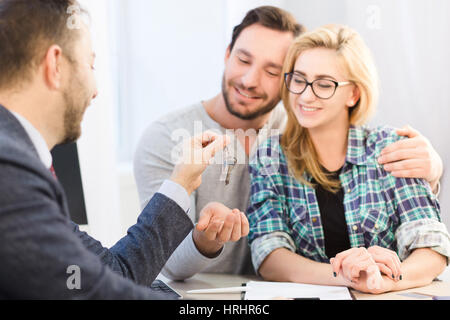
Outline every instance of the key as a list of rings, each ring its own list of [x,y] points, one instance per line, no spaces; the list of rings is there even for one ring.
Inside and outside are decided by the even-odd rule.
[[[234,157],[229,155],[228,148],[225,148],[224,151],[225,160],[224,160],[222,173],[221,180],[221,181],[225,181],[225,186],[229,185],[231,177],[232,170],[233,170],[238,160]]]
[[[229,185],[232,171],[233,170],[235,166],[237,161],[236,158],[232,157],[234,158],[227,159],[225,164],[227,169],[226,168],[227,173],[226,175],[225,184],[226,186]]]

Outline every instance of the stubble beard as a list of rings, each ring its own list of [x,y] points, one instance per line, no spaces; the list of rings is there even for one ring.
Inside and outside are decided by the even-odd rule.
[[[231,82],[228,83],[228,90],[227,87],[227,82],[224,74],[222,81],[222,93],[227,111],[234,116],[242,120],[248,120],[246,121],[254,120],[265,115],[269,113],[277,106],[281,99],[278,97],[269,101],[268,103],[263,105],[253,112],[244,114],[240,112],[234,107],[230,101],[229,94],[229,88],[233,88],[233,83]]]
[[[75,142],[81,137],[81,123],[88,104],[87,98],[87,88],[85,88],[79,78],[75,75],[67,89],[63,94],[63,98],[65,106],[64,117],[64,133],[61,145]]]

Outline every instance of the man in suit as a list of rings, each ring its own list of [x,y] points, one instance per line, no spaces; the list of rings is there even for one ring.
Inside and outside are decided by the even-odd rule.
[[[94,58],[89,31],[84,23],[79,23],[77,28],[68,22],[70,7],[78,5],[76,0],[1,0],[0,5],[0,255],[0,299],[164,299],[165,297],[148,288],[174,250],[189,233],[193,226],[186,213],[189,209],[189,195],[201,184],[201,175],[216,152],[224,148],[228,139],[211,133],[205,133],[191,139],[184,150],[201,161],[181,161],[143,211],[136,224],[128,230],[128,234],[110,249],[105,248],[70,221],[66,198],[62,188],[53,174],[50,150],[57,144],[76,141],[81,133],[81,122],[86,109],[97,95],[94,73]],[[223,207],[215,211],[221,215],[235,215],[233,211]]]

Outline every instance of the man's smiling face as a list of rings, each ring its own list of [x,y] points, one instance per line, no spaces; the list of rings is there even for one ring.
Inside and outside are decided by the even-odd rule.
[[[281,72],[286,54],[294,38],[292,32],[286,32],[270,29],[259,24],[254,24],[244,29],[237,40],[232,51],[228,49],[225,61],[225,71],[222,84],[222,90],[227,109],[232,115],[244,120],[252,120],[268,113],[280,102],[280,82],[282,77]]]

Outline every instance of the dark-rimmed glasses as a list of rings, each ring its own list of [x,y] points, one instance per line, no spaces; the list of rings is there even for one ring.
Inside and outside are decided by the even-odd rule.
[[[320,99],[326,100],[332,98],[335,94],[338,87],[348,85],[353,83],[351,82],[338,82],[328,79],[318,79],[312,82],[308,82],[304,77],[293,72],[285,74],[285,84],[287,88],[291,93],[300,95],[304,93],[309,86],[311,86],[312,90],[316,97]]]

